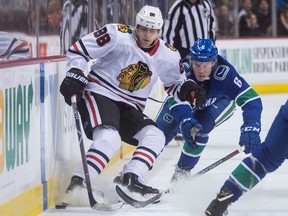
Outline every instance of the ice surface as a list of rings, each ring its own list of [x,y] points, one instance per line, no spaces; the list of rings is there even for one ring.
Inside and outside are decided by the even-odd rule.
[[[232,170],[237,166],[241,159],[245,157],[245,153],[241,153],[205,174],[190,181],[182,182],[178,187],[173,194],[166,195],[159,204],[154,204],[141,209],[136,209],[130,206],[125,205],[119,210],[111,212],[101,212],[91,209],[88,204],[88,200],[85,192],[79,192],[78,198],[81,202],[82,207],[71,207],[64,210],[58,209],[50,209],[44,212],[41,216],[73,216],[92,215],[135,216],[198,216],[204,215],[204,211],[212,199],[214,199],[218,191]],[[288,186],[288,163],[286,162],[276,171],[266,176],[266,178],[252,190],[242,196],[240,200],[229,207],[229,215],[238,216],[284,216],[288,215],[287,210]],[[242,120],[241,110],[238,106],[236,113],[226,122],[218,127],[211,133],[209,142],[199,162],[195,168],[195,173],[223,157],[238,148],[239,130]],[[175,141],[166,147],[155,163],[154,167],[148,174],[147,181],[149,185],[163,189],[170,187],[170,179],[174,171],[174,166],[179,156],[182,144],[178,145]],[[271,124],[280,107],[288,99],[287,94],[279,94],[275,95],[261,95],[263,103],[262,126],[261,138],[264,139]],[[124,164],[131,158],[127,157],[106,170],[100,175],[95,184],[98,190],[103,190],[105,194],[104,199],[111,200],[118,199],[112,183],[114,178],[121,170]]]

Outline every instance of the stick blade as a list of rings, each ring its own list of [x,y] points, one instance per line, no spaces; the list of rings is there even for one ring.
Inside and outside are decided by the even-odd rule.
[[[150,204],[154,203],[154,202],[159,200],[166,191],[164,191],[159,194],[157,194],[152,197],[151,198],[144,201],[136,200],[131,197],[127,194],[126,194],[117,184],[115,188],[117,193],[127,204],[128,204],[134,207],[135,208],[143,208]]]
[[[93,207],[92,205],[92,209],[98,210],[101,211],[112,211],[120,209],[124,204],[124,202],[120,201],[116,203],[107,204],[109,203],[96,203]]]

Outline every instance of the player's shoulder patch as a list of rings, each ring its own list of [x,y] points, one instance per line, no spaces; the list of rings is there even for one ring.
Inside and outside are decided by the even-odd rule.
[[[165,46],[169,48],[171,50],[176,52],[178,50],[176,48],[169,44],[170,43],[165,42]]]
[[[130,33],[131,35],[132,31],[131,29],[130,26],[123,24],[119,24],[117,25],[118,31],[119,31],[123,33]]]
[[[226,77],[230,69],[229,66],[225,65],[221,65],[219,66],[218,66],[214,73],[214,77],[215,79],[220,81],[225,80]]]

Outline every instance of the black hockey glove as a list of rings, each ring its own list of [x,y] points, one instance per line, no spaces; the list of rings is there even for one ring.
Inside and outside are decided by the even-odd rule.
[[[207,95],[203,88],[191,80],[186,80],[182,85],[180,89],[180,92],[178,92],[178,96],[181,101],[187,101],[191,104],[193,108],[198,108],[202,107],[205,103],[207,98]]]
[[[74,68],[71,68],[67,73],[65,78],[62,82],[60,86],[60,92],[64,97],[67,104],[71,105],[71,98],[73,95],[77,95],[81,96],[85,87],[87,86],[88,82],[88,80],[82,71],[78,69]]]

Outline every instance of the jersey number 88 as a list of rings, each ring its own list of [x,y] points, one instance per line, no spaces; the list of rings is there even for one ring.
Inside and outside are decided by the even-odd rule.
[[[103,46],[107,43],[110,42],[111,39],[108,33],[107,34],[107,29],[108,28],[104,27],[99,30],[94,32],[94,35],[96,39],[96,42],[100,48],[101,47]]]

